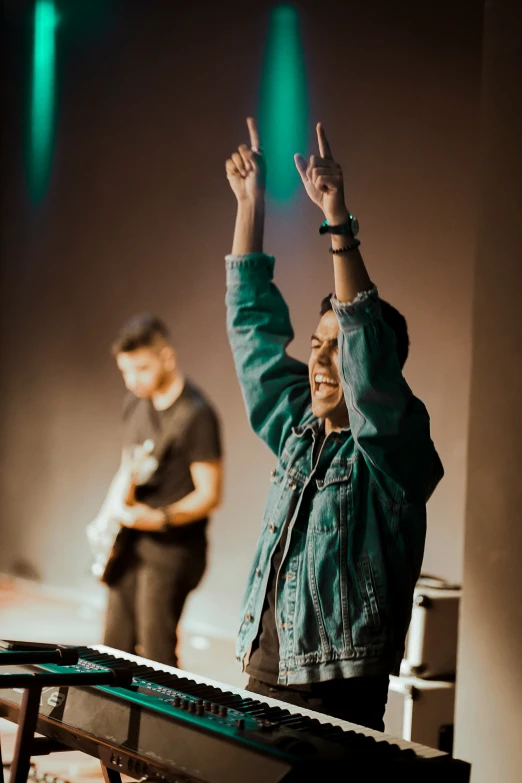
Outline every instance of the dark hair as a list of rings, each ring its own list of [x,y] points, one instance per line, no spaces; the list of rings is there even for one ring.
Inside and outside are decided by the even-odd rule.
[[[168,341],[170,338],[169,330],[161,319],[149,313],[144,313],[134,316],[125,322],[111,348],[113,356],[123,352],[131,352],[140,348],[152,346],[159,337]]]
[[[408,332],[407,323],[403,315],[394,307],[384,300],[380,299],[381,308],[383,319],[387,325],[391,327],[395,334],[398,358],[402,369],[408,356],[410,342]],[[320,312],[321,317],[327,312],[333,309],[331,302],[332,293],[323,299],[321,303]]]

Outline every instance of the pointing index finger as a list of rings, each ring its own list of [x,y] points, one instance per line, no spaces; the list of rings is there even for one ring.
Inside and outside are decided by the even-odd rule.
[[[250,145],[252,150],[259,152],[260,146],[260,141],[259,134],[255,120],[250,116],[247,120],[247,124],[249,132],[250,138]]]
[[[333,159],[330,146],[325,132],[324,128],[321,123],[317,123],[317,132],[319,151],[321,157],[328,159]]]

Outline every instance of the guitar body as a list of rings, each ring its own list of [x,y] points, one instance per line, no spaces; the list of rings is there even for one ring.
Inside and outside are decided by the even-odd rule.
[[[120,525],[106,559],[103,568],[101,575],[99,576],[100,580],[108,586],[114,585],[122,575],[129,557],[130,547],[133,537],[133,533],[132,529]]]
[[[125,506],[134,504],[136,487],[146,483],[157,469],[158,463],[151,453],[154,445],[151,441],[146,441],[143,445],[134,447],[130,453],[126,454],[117,477],[110,490],[108,498],[97,518],[88,525],[86,532],[94,560],[91,569],[94,575],[109,586],[115,583],[123,572],[134,536],[134,529],[123,526],[119,518],[118,510]]]
[[[125,527],[115,517],[98,517],[87,529],[87,536],[94,559],[91,568],[94,575],[108,585],[114,584],[124,570],[124,562],[129,549],[129,545],[133,537],[133,530]]]

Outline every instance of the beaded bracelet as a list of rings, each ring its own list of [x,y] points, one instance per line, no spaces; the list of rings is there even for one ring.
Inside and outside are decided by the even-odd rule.
[[[340,254],[352,251],[358,248],[361,243],[358,239],[354,239],[352,244],[342,247],[337,249],[329,248],[329,252],[332,254]]]

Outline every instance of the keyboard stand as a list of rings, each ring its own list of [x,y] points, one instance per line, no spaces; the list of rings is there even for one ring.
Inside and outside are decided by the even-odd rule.
[[[32,748],[38,715],[39,706],[42,690],[41,686],[36,685],[34,688],[25,688],[21,706],[19,726],[17,731],[13,758],[10,777],[10,783],[26,783],[29,772]]]
[[[67,746],[44,737],[40,738],[34,738],[42,689],[41,684],[35,687],[25,689],[21,706],[19,727],[16,736],[13,760],[11,764],[10,783],[26,783],[30,769],[31,757],[38,755],[47,755],[51,753],[69,750]]]
[[[122,783],[121,779],[121,775],[119,771],[113,769],[108,767],[101,761],[100,761],[103,776],[105,783]]]
[[[13,760],[10,766],[10,783],[26,783],[30,768],[31,755],[43,755],[69,749],[62,744],[43,737],[38,739],[34,737],[44,683],[38,682],[38,675],[34,675],[34,682],[25,686],[21,707],[19,725],[16,736]],[[2,665],[14,665],[55,663],[61,665],[75,665],[78,661],[77,648],[60,645],[3,641],[2,646],[7,648],[0,661]],[[8,684],[18,675],[3,675],[2,680]],[[0,783],[4,783],[2,758],[0,749],[0,765],[2,772]]]
[[[0,688],[23,688],[23,694],[20,710],[13,759],[10,768],[10,783],[26,783],[30,771],[31,757],[35,755],[46,755],[52,752],[71,750],[68,746],[45,737],[35,738],[35,734],[43,688],[51,686],[58,687],[104,685],[115,685],[123,677],[122,684],[129,684],[133,681],[130,672],[118,672],[108,669],[104,672],[79,672],[66,668],[78,662],[78,653],[76,648],[50,650],[48,645],[46,649],[26,650],[11,650],[2,653],[0,663],[4,665],[19,665],[28,663],[35,666],[53,662],[64,667],[61,672],[52,672],[41,669],[30,674],[22,673],[0,673]],[[117,778],[110,775],[104,779],[109,783],[121,783],[120,773],[116,772]]]

